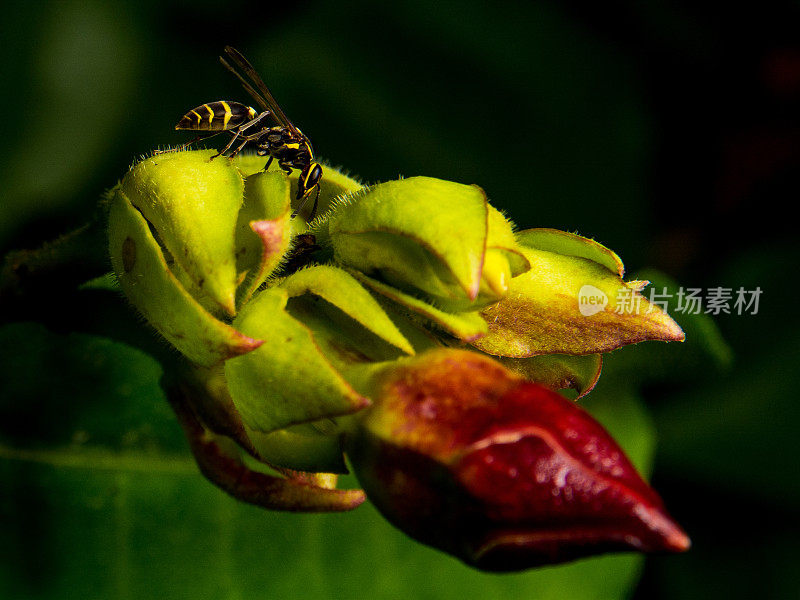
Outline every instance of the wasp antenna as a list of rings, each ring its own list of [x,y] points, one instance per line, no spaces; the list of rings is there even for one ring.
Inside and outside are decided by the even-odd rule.
[[[242,53],[230,45],[226,45],[224,50],[226,54],[230,56],[239,64],[254,70],[250,62],[246,59]]]

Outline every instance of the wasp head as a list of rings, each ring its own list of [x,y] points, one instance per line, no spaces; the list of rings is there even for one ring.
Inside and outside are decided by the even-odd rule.
[[[318,185],[323,173],[321,164],[313,162],[315,163],[310,163],[308,169],[302,174],[298,183],[297,200],[301,199]]]

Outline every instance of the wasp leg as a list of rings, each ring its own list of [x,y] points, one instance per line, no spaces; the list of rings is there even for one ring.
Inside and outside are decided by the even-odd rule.
[[[242,130],[241,126],[240,128],[237,128],[231,139],[227,145],[210,159],[211,160],[220,156],[226,153],[230,149],[233,144],[238,138]],[[240,150],[242,146],[247,143],[248,140],[246,139],[243,145],[238,149]],[[238,150],[233,154],[235,155]],[[232,154],[231,158],[234,156]]]
[[[235,133],[232,137],[228,144],[221,150],[216,154],[212,156],[210,160],[212,160],[226,153],[237,139],[241,131],[238,128]],[[246,139],[245,144],[248,143]]]
[[[316,192],[313,205],[308,220],[310,221],[315,218],[318,205],[318,201],[320,193],[320,189],[319,185],[316,185]],[[293,219],[298,215],[307,202],[310,195],[310,191],[309,189],[306,194],[305,193],[299,205],[293,212],[290,218]]]
[[[233,159],[246,145],[250,140],[251,139],[247,138],[228,156],[229,159]]]
[[[223,150],[219,151],[218,153],[211,157],[211,160],[227,152],[242,133],[259,122],[271,113],[269,111],[265,111],[260,114],[250,121],[236,128],[232,138]],[[256,136],[243,136],[245,143],[240,146],[229,158],[233,158],[244,146],[247,142],[257,138],[259,136],[255,135]]]
[[[250,121],[240,126],[239,128],[242,132],[258,123],[263,119],[273,113],[269,111],[264,111],[258,115]]]
[[[213,137],[209,135],[198,135],[193,139],[186,143],[180,146],[176,151],[182,151],[198,141],[211,137]]]
[[[267,171],[274,159],[274,157],[270,155],[270,156],[263,170],[263,171]]]
[[[261,134],[255,134],[248,136],[243,136],[243,141],[227,158],[232,159],[246,146],[246,144],[252,141],[257,141],[261,136]],[[233,139],[231,142],[225,150],[227,150],[233,142]]]
[[[318,201],[320,193],[320,188],[318,184],[317,183],[316,189],[317,187],[313,206],[309,216],[309,220],[313,220],[315,218],[318,205]]]

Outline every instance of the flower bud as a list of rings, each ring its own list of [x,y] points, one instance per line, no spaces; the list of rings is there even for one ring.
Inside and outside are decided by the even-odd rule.
[[[372,396],[374,404],[364,412],[348,451],[357,474],[369,497],[391,522],[419,541],[441,549],[478,568],[493,571],[517,570],[613,550],[682,551],[689,547],[689,538],[667,514],[657,494],[642,480],[620,448],[598,423],[571,401],[539,385],[526,382],[488,358],[462,351],[439,350],[409,360],[386,371]]]
[[[590,391],[601,371],[600,352],[645,339],[682,339],[680,328],[661,311],[648,316],[606,312],[577,317],[579,284],[588,284],[611,297],[619,288],[638,291],[640,282],[624,284],[617,255],[587,239],[545,229],[514,233],[512,224],[489,204],[481,188],[424,177],[388,182],[368,189],[330,168],[320,186],[321,218],[310,224],[291,218],[295,179],[277,168],[264,172],[264,157],[212,158],[210,151],[163,153],[137,163],[112,192],[109,205],[109,251],[120,289],[146,320],[189,360],[167,362],[174,371],[171,397],[203,471],[224,490],[259,505],[290,510],[346,510],[364,500],[360,493],[333,493],[333,473],[345,472],[345,445],[360,479],[380,510],[409,534],[485,570],[512,570],[613,549],[683,550],[689,541],[605,431],[578,407],[548,389],[573,388],[579,396]],[[255,474],[241,458],[243,453],[282,472],[284,479]],[[504,359],[502,364],[476,352],[440,349],[454,338]],[[302,232],[306,247],[293,243]]]

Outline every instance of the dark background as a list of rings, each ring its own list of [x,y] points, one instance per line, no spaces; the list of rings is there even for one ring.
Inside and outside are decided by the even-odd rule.
[[[593,237],[620,253],[630,273],[654,266],[686,287],[763,289],[758,315],[722,315],[714,320],[735,356],[727,371],[710,370],[690,386],[663,382],[644,391],[658,438],[653,483],[696,544],[685,556],[648,558],[635,598],[796,598],[800,493],[797,453],[798,315],[796,204],[800,153],[800,6],[797,2],[723,3],[659,0],[643,2],[409,2],[393,5],[371,2],[71,2],[5,3],[2,7],[2,117],[0,121],[0,252],[34,246],[86,221],[100,196],[140,154],[188,139],[172,129],[184,111],[218,98],[251,102],[216,59],[225,44],[235,45],[257,66],[288,115],[309,135],[319,156],[370,182],[420,174],[481,185],[520,227],[555,227]],[[61,447],[60,429],[46,424],[82,400],[69,385],[40,405],[41,384],[65,385],[65,371],[88,368],[67,352],[72,342],[14,324],[2,333],[4,432],[0,460],[8,459],[0,495],[0,523],[15,523],[14,535],[0,541],[7,546],[52,533],[38,518],[69,519],[46,501],[31,505],[26,490],[47,490],[47,475],[27,472],[12,448]],[[24,595],[54,598],[72,577],[93,578],[89,571],[71,575],[63,564],[52,587],[43,573],[56,553],[32,542],[30,552],[8,552],[0,586]],[[11,426],[27,428],[33,415],[39,426],[32,442]],[[158,392],[144,375],[139,382],[158,403]],[[107,374],[121,367],[114,362],[96,366]],[[178,435],[174,450],[185,453]],[[62,349],[41,351],[41,343]]]

